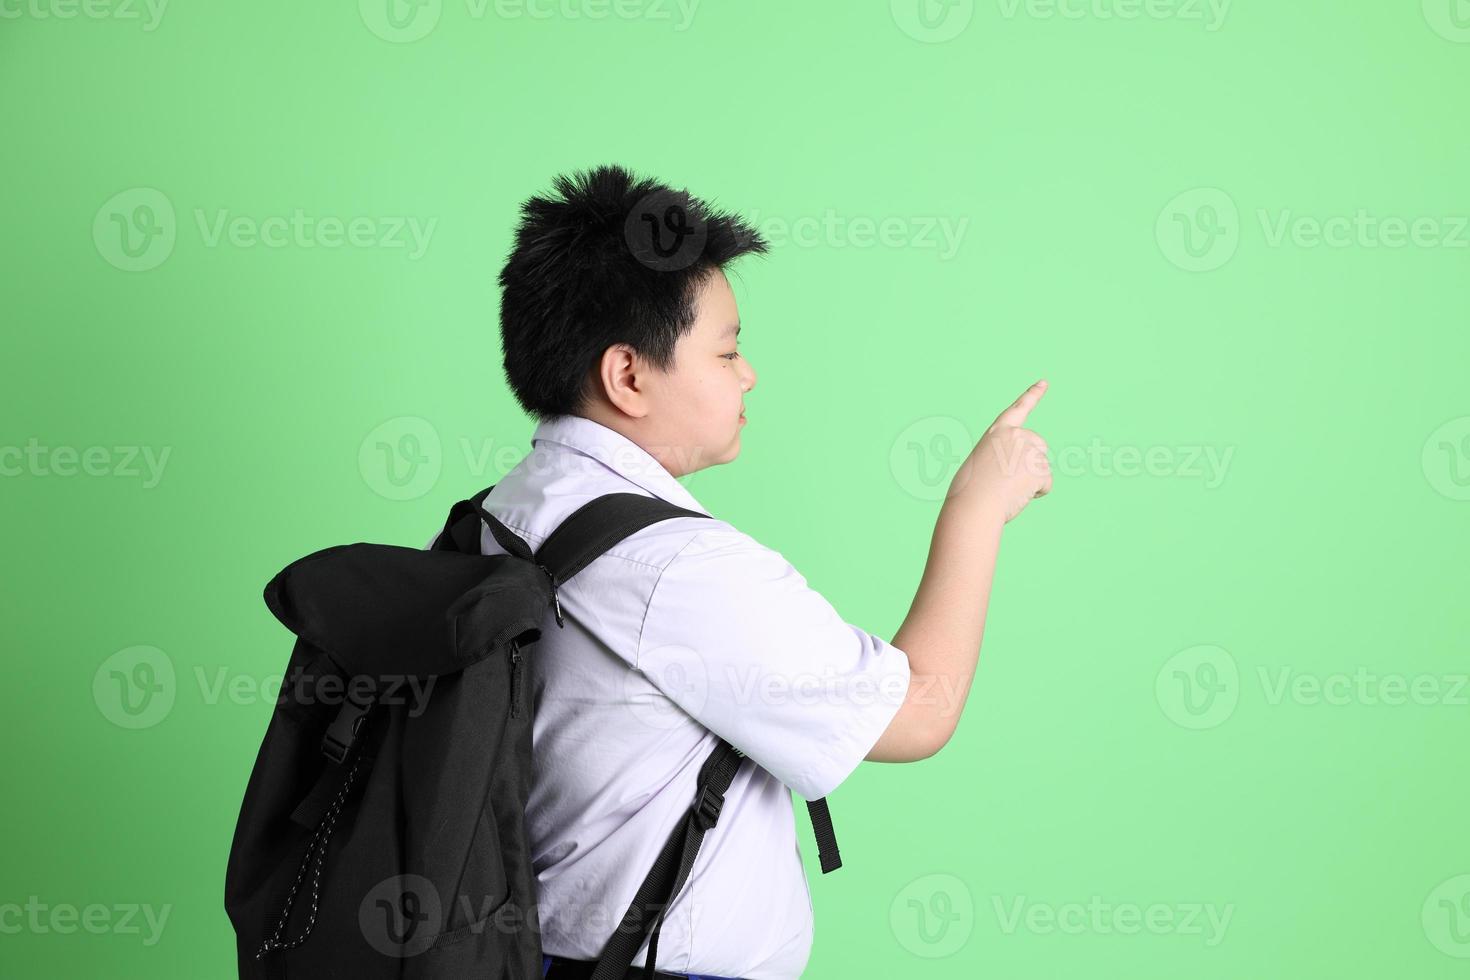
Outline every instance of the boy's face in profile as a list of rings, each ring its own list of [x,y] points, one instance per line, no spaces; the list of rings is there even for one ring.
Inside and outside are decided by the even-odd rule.
[[[605,361],[603,370],[613,369],[613,390],[609,398],[623,411],[611,410],[606,418],[596,413],[595,419],[617,429],[655,457],[674,477],[733,460],[739,453],[745,393],[756,385],[756,373],[737,348],[738,308],[725,275],[716,268],[697,292],[695,324],[676,341],[674,367],[667,374],[648,367],[644,361],[616,357],[611,365]]]
[[[665,445],[681,448],[662,461],[675,475],[734,460],[739,452],[746,392],[755,385],[756,373],[737,348],[739,317],[736,301],[725,275],[717,268],[698,291],[696,324],[676,343],[674,368],[657,387],[656,412],[667,424]]]

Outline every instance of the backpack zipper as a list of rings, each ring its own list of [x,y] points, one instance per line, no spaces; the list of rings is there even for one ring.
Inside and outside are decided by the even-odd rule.
[[[511,644],[510,655],[511,664],[510,673],[510,718],[519,718],[519,708],[521,679],[522,657],[519,643],[513,640]]]

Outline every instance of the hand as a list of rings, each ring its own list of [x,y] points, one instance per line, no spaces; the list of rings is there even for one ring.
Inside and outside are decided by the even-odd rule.
[[[1031,500],[1046,494],[1052,489],[1052,477],[1046,456],[1047,445],[1040,435],[1022,426],[1047,389],[1044,379],[1032,385],[1013,403],[1001,412],[987,429],[951,481],[949,497],[973,501],[974,506],[992,509],[1007,523],[1020,513]]]

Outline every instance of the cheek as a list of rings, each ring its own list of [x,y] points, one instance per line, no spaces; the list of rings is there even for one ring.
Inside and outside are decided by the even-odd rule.
[[[692,414],[705,415],[710,405],[717,401],[725,379],[720,376],[720,371],[710,372],[691,372],[685,375],[672,390],[677,404],[682,406],[681,410]]]
[[[722,372],[719,381],[721,394],[723,398],[738,405],[743,397],[742,375],[741,370],[735,363],[731,362]]]
[[[686,391],[690,400],[698,405],[700,417],[713,423],[721,420],[733,410],[738,413],[738,406],[742,397],[742,389],[739,371],[732,362],[719,360],[717,365],[699,377]]]
[[[731,390],[739,388],[739,377],[732,367],[726,366],[726,362],[720,361],[720,366],[713,369],[702,379],[700,387],[702,397],[712,401],[728,397]]]

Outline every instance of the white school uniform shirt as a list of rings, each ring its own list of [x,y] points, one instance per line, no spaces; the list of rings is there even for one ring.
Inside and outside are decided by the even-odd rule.
[[[722,736],[747,755],[727,792],[717,824],[707,833],[687,881],[669,908],[660,935],[657,965],[661,970],[760,980],[789,980],[803,974],[813,941],[813,908],[797,841],[792,790],[807,800],[827,796],[862,762],[904,700],[911,670],[906,653],[850,623],[779,554],[720,519],[675,517],[635,532],[558,588],[565,627],[548,615],[539,641],[527,649],[532,699],[534,776],[526,813],[545,954],[596,960],[667,840],[693,804],[698,770]],[[580,506],[605,493],[626,492],[650,495],[703,514],[709,513],[654,457],[617,431],[584,417],[563,414],[541,422],[532,435],[532,451],[496,484],[484,507],[537,550],[555,527]],[[482,525],[482,554],[504,554],[486,524]],[[632,964],[646,963],[646,939]]]

